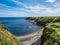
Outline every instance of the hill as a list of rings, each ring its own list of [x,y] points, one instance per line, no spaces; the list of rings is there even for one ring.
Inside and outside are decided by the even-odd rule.
[[[0,24],[0,45],[22,45],[22,42],[21,42],[15,38],[15,36],[11,34],[11,33],[6,30],[8,29],[4,29],[2,26],[2,24]]]
[[[60,45],[60,17],[32,17],[33,18],[31,19],[31,16],[30,18],[26,18],[29,20],[33,20],[35,21],[37,25],[42,26],[44,28],[43,35],[41,38],[41,45]],[[37,43],[37,45],[38,45],[38,44]]]
[[[49,23],[51,24],[47,24],[45,27],[43,39],[43,45],[60,45],[60,23]]]

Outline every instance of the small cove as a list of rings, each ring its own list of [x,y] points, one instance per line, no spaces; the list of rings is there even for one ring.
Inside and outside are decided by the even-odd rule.
[[[5,17],[1,17],[3,18],[0,18],[0,22],[1,21],[4,28],[8,28],[9,30],[8,31],[12,33],[14,35],[19,36],[29,34],[34,32],[38,30],[40,27],[36,25],[34,25],[25,19],[27,17],[18,17],[20,18],[16,17],[7,17],[9,18]]]

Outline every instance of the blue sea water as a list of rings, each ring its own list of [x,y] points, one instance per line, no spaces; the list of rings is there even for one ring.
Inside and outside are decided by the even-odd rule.
[[[9,31],[14,35],[19,36],[29,34],[34,32],[38,30],[39,28],[39,26],[35,25],[34,25],[28,21],[24,19],[27,17],[18,17],[20,18],[16,17],[0,17],[0,23],[1,21],[4,28],[8,28],[9,30],[7,31]]]

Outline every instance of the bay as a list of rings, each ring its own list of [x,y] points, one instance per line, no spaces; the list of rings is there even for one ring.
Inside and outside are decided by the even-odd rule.
[[[38,30],[39,28],[39,26],[35,25],[34,25],[25,19],[27,17],[0,17],[0,23],[1,21],[4,28],[8,28],[8,31],[12,33],[14,35],[19,36],[29,34],[34,32]]]

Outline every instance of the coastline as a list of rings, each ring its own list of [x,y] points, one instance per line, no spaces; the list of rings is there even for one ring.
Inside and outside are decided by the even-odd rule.
[[[22,41],[24,45],[29,45],[27,44],[31,45],[40,39],[41,39],[41,37],[43,34],[43,28],[42,28],[37,31],[33,33],[26,35],[22,36],[18,36],[16,37],[17,39]]]
[[[35,45],[33,44],[39,41],[37,40],[40,40],[39,45],[41,42],[41,37],[43,34],[43,28],[41,26],[38,30],[30,34],[25,35],[21,36],[17,36],[16,38],[21,41],[23,41],[21,42],[25,45],[29,45],[27,44],[31,45]],[[35,25],[40,26],[38,25],[37,25],[35,21],[33,20],[27,20],[30,22],[34,25]],[[7,29],[8,31],[8,28],[4,28]]]
[[[30,34],[25,35],[21,36],[18,36],[16,37],[17,39],[22,41],[24,45],[29,45],[27,44],[31,45],[35,45],[38,41],[40,43],[38,45],[42,44],[41,43],[41,36],[42,38],[44,28],[42,26],[38,29],[40,30],[37,30],[37,31]],[[35,25],[37,25],[35,21],[33,20],[27,20],[30,22]],[[38,24],[38,26],[39,26],[39,25]]]

